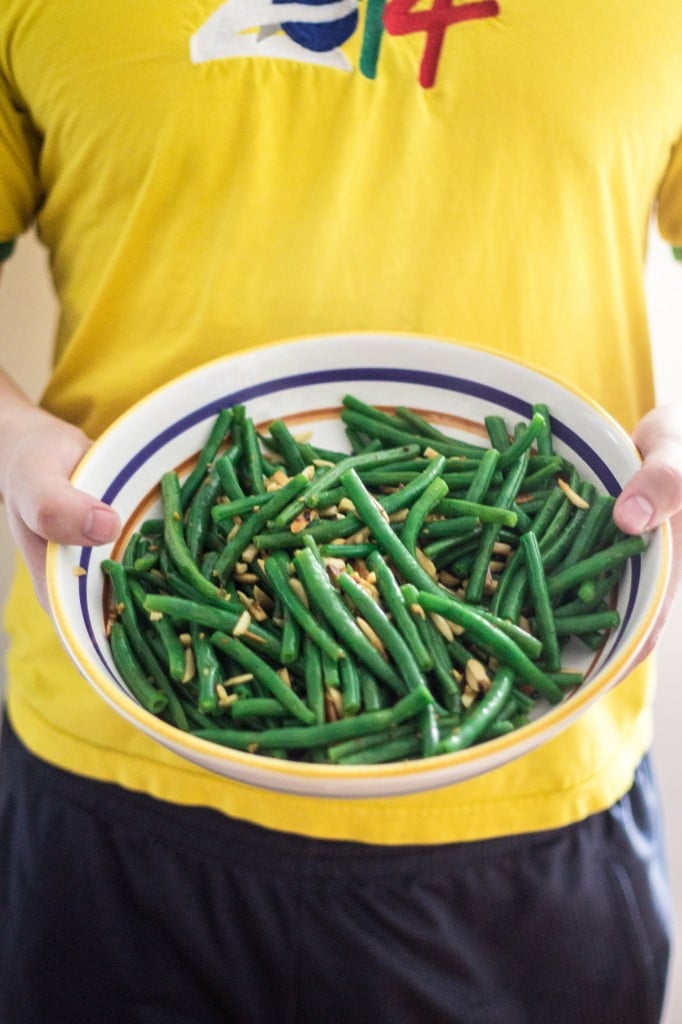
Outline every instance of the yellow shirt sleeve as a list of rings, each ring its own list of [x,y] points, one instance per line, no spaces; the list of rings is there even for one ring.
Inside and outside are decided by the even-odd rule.
[[[682,137],[672,152],[671,158],[663,180],[658,199],[658,225],[663,238],[676,247],[682,246]]]
[[[34,219],[40,200],[41,191],[37,173],[37,164],[40,145],[39,138],[5,76],[0,74],[0,166],[2,170],[0,177],[0,243],[8,242],[28,228]],[[10,251],[0,245],[0,258],[6,257]]]

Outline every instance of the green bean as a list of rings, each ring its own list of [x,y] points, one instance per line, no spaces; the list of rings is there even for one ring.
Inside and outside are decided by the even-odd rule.
[[[355,470],[351,468],[342,476],[344,486],[361,519],[369,529],[379,547],[387,557],[391,559],[405,579],[424,590],[441,590],[438,586],[404,546],[384,518],[384,515],[376,501],[362,483]]]
[[[164,504],[164,538],[168,553],[179,572],[200,594],[215,597],[221,597],[221,591],[212,582],[205,579],[193,558],[187,546],[184,535],[181,510],[181,498],[179,481],[176,472],[170,471],[163,475],[161,485]]]
[[[229,602],[223,601],[222,607],[218,607],[187,598],[161,594],[148,594],[144,601],[144,607],[149,612],[158,612],[176,619],[189,621],[210,629],[232,632],[244,613],[244,609],[231,606]],[[245,637],[263,653],[273,660],[281,662],[281,647],[279,642],[269,633],[261,628],[257,623],[250,622]]]
[[[478,610],[461,602],[454,601],[448,597],[436,595],[432,592],[418,592],[417,601],[426,611],[433,611],[463,627],[471,640],[493,654],[503,663],[507,663],[522,681],[532,686],[551,703],[557,703],[562,699],[561,690],[535,664],[508,635],[495,625],[479,614]]]
[[[425,678],[404,638],[392,624],[384,612],[369,594],[347,573],[341,573],[337,580],[339,588],[344,592],[384,645],[396,664],[408,690],[427,685]]]
[[[433,667],[433,661],[432,656],[423,642],[413,619],[407,607],[399,584],[380,552],[374,549],[367,559],[368,568],[375,573],[378,590],[397,627],[408,645],[421,671],[427,672]]]
[[[499,534],[500,524],[496,523],[487,523],[483,528],[479,550],[476,556],[466,588],[465,599],[471,603],[480,603],[482,598],[493,548]],[[528,449],[522,449],[516,456],[516,464],[511,464],[497,500],[498,506],[506,509],[510,508],[518,493],[528,460]],[[513,451],[513,446],[509,446],[508,452]]]
[[[402,420],[415,429],[418,434],[423,437],[451,443],[453,439],[440,430],[413,410],[400,405],[395,411],[398,418]],[[469,450],[480,453],[482,447],[466,442],[460,441],[463,451]]]
[[[375,678],[365,665],[359,663],[358,667],[363,707],[367,711],[379,710],[385,706],[385,702],[382,697],[381,690]]]
[[[297,574],[301,580],[312,604],[320,613],[344,644],[362,661],[366,664],[375,675],[400,695],[404,692],[402,681],[395,671],[370,642],[358,626],[313,553],[305,547],[297,553],[294,562]]]
[[[437,476],[426,488],[410,509],[401,534],[401,540],[405,547],[414,555],[416,550],[418,537],[426,517],[448,492],[447,484]]]
[[[593,501],[582,522],[582,527],[565,557],[560,568],[566,568],[570,565],[580,561],[589,553],[595,549],[597,540],[606,523],[611,517],[614,501],[610,495],[598,495]]]
[[[104,559],[101,565],[102,570],[108,575],[111,581],[117,611],[135,656],[155,682],[158,689],[165,691],[170,688],[165,671],[144,638],[135,614],[135,604],[124,567],[111,559]]]
[[[394,448],[365,452],[352,456],[316,475],[305,490],[292,502],[279,511],[272,524],[275,528],[285,526],[307,506],[314,507],[319,503],[319,496],[342,477],[343,472],[350,468],[366,468],[370,466],[381,466],[418,452],[418,446],[410,442]]]
[[[515,464],[520,456],[528,451],[540,433],[544,431],[546,424],[544,417],[541,412],[535,411],[530,421],[518,435],[512,443],[501,453],[498,465],[500,469],[506,469]]]
[[[499,466],[501,453],[496,447],[487,450],[480,459],[479,465],[472,478],[465,496],[465,500],[472,503],[479,503],[484,500],[495,477]]]
[[[548,406],[544,403],[534,403],[531,410],[532,414],[540,413],[544,420],[544,428],[537,434],[536,443],[538,453],[542,455],[552,456],[554,453],[551,418]]]
[[[194,622],[190,627],[190,632],[192,640],[192,648],[194,653],[198,686],[198,701],[197,705],[200,712],[207,714],[214,712],[218,709],[217,692],[216,687],[222,680],[222,668],[213,648],[206,636]]]
[[[348,657],[339,662],[339,670],[342,699],[342,706],[344,715],[354,715],[359,713],[362,707],[360,677],[356,662],[352,657]]]
[[[114,622],[111,627],[110,640],[113,659],[115,664],[132,695],[145,709],[153,714],[160,714],[166,707],[168,702],[166,696],[152,685],[134,652],[124,626],[119,622]]]
[[[251,718],[276,718],[285,717],[290,713],[276,698],[256,698],[242,697],[230,706],[231,718],[236,722]]]
[[[286,666],[293,665],[298,659],[300,654],[302,639],[301,627],[288,606],[285,605],[283,612],[283,622],[281,648],[281,656],[282,664]]]
[[[548,591],[551,597],[556,597],[586,580],[623,563],[630,558],[640,554],[646,549],[646,543],[642,536],[633,536],[625,540],[617,543],[565,568],[559,570],[548,578]]]
[[[269,424],[270,435],[274,438],[283,457],[288,473],[294,475],[305,470],[306,463],[298,445],[285,422],[279,418]]]
[[[310,637],[306,635],[303,642],[304,648],[304,671],[306,695],[306,702],[315,715],[315,724],[322,724],[325,720],[324,686],[322,676],[322,666],[320,649]]]
[[[555,628],[558,636],[577,635],[600,630],[616,628],[620,623],[620,615],[616,610],[610,611],[606,611],[562,616],[555,619]]]
[[[210,637],[211,643],[229,656],[246,670],[252,674],[291,715],[306,724],[312,724],[316,721],[315,713],[309,708],[268,664],[238,638],[216,631]]]
[[[484,423],[492,446],[499,451],[500,454],[505,451],[510,447],[511,442],[505,421],[501,415],[489,415],[484,418]]]
[[[303,472],[292,478],[281,488],[271,493],[269,499],[241,524],[237,531],[226,544],[217,561],[214,570],[214,575],[222,581],[230,575],[243,552],[260,530],[288,504],[290,500],[303,491],[309,483],[307,474]]]
[[[215,461],[215,470],[221,481],[222,487],[228,498],[234,501],[241,500],[246,497],[244,490],[239,480],[235,465],[242,452],[241,445],[234,445],[229,451]]]
[[[211,514],[211,510],[220,492],[221,482],[217,473],[214,469],[204,478],[189,505],[186,518],[185,535],[188,549],[193,559],[197,562],[204,550]]]
[[[550,671],[557,671],[560,665],[560,652],[557,637],[557,627],[555,623],[543,568],[539,543],[534,533],[530,531],[521,537],[520,544],[526,563],[526,576],[534,607],[537,630],[543,645],[543,656],[546,668]]]
[[[394,726],[416,716],[433,700],[426,689],[417,689],[409,693],[389,709],[383,709],[318,725],[269,729],[261,732],[233,730],[220,728],[194,730],[194,736],[238,749],[253,751],[280,748],[291,750],[309,749],[313,747],[324,747],[342,740],[358,736],[385,732]]]
[[[515,675],[510,667],[503,665],[496,672],[489,690],[478,704],[472,706],[469,712],[450,735],[439,742],[437,749],[438,753],[453,753],[470,746],[477,741],[480,736],[497,716],[506,703],[514,685]]]
[[[264,568],[266,575],[285,606],[311,640],[333,660],[337,661],[345,656],[344,650],[317,621],[290,586],[289,577],[289,561],[284,557],[274,555],[265,559]]]
[[[413,721],[409,721],[401,725],[393,726],[389,731],[363,735],[340,741],[328,747],[327,758],[332,763],[348,763],[345,759],[368,752],[374,747],[383,747],[388,743],[409,737],[417,742],[416,750],[420,745],[420,740]]]
[[[481,522],[496,522],[512,528],[516,526],[519,518],[518,510],[512,507],[506,508],[474,501],[467,499],[445,498],[433,509],[435,515],[470,517],[475,518]]]
[[[191,472],[183,482],[180,489],[180,504],[183,510],[187,507],[198,489],[210,465],[215,458],[221,446],[228,435],[234,415],[233,409],[223,409],[218,414],[214,421],[208,438]]]
[[[164,617],[158,618],[149,616],[152,627],[158,635],[164,652],[165,661],[170,677],[177,682],[181,681],[185,674],[185,649],[170,621]],[[138,580],[128,578],[128,586],[130,593],[137,608],[146,613],[144,604],[147,594],[143,587]]]

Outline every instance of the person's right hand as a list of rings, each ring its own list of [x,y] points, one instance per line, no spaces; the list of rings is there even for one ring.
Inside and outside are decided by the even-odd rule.
[[[91,444],[90,440],[77,428],[35,407],[24,406],[17,409],[9,422],[5,421],[0,439],[0,493],[6,506],[11,533],[29,568],[40,604],[47,610],[48,602],[45,574],[47,541],[86,546],[110,542],[119,534],[121,526],[118,515],[111,507],[71,486],[69,476]]]

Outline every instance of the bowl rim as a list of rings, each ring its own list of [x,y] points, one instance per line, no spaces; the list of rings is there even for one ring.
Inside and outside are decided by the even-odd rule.
[[[440,775],[490,757],[503,764],[506,754],[538,745],[533,741],[554,736],[621,680],[643,646],[662,607],[671,569],[672,542],[669,525],[666,521],[654,531],[660,538],[660,555],[651,597],[634,632],[614,655],[607,666],[572,693],[570,699],[552,707],[539,718],[513,732],[451,754],[375,765],[328,765],[276,759],[224,746],[182,731],[145,710],[104,672],[87,650],[69,620],[60,592],[59,557],[66,546],[49,541],[46,560],[46,578],[51,612],[56,628],[81,674],[110,705],[149,736],[179,754],[180,749],[194,761],[205,766],[206,758],[277,779],[293,778],[307,782],[365,781],[379,783],[409,776]],[[343,331],[318,334],[314,333],[247,346],[196,365],[149,391],[115,418],[94,441],[69,477],[74,487],[122,423],[167,392],[212,367],[257,354],[265,355],[274,348],[291,348],[304,343],[401,339],[413,343],[428,342],[462,349],[508,363],[554,383],[588,406],[627,443],[635,460],[640,461],[639,451],[618,421],[593,398],[555,372],[541,370],[524,359],[486,346],[412,332],[380,331]]]

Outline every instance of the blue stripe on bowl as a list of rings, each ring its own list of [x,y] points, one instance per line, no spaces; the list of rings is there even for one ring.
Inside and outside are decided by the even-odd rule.
[[[350,367],[303,372],[260,382],[223,395],[180,418],[149,441],[125,464],[100,497],[103,502],[111,504],[125,485],[156,452],[179,435],[205,420],[215,417],[222,408],[251,401],[280,391],[315,386],[321,384],[375,381],[412,384],[440,389],[490,402],[527,420],[532,414],[532,404],[501,389],[466,378],[437,372],[385,367]],[[564,423],[552,416],[552,432],[588,465],[608,493],[615,496],[620,489],[617,479],[598,453],[579,435]],[[98,644],[92,625],[87,599],[87,574],[79,577],[79,599],[83,621],[93,646],[103,666],[114,681],[118,682]],[[641,562],[638,556],[631,560],[631,585],[627,604],[618,633],[618,641],[627,629],[635,605],[641,574]],[[93,549],[83,547],[79,564],[87,573]]]

